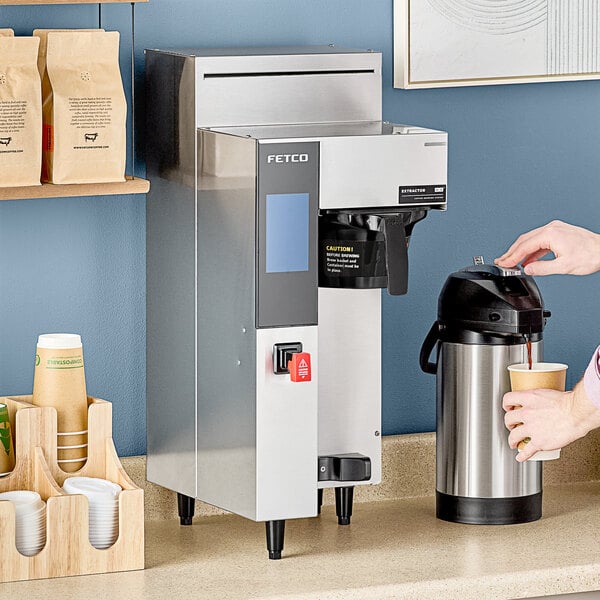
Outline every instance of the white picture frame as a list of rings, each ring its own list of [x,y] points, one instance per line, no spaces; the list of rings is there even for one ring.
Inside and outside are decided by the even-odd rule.
[[[404,89],[450,87],[596,79],[600,79],[600,0],[394,0],[394,87]]]

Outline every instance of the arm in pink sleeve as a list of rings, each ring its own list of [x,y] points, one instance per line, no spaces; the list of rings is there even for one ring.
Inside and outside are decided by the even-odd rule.
[[[584,385],[587,397],[596,407],[600,408],[600,347],[598,347],[595,352],[584,374]]]

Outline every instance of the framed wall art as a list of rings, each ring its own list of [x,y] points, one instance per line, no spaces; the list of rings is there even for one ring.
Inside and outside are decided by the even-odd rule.
[[[600,79],[600,2],[596,0],[394,0],[394,86],[398,88],[423,88],[592,79]]]

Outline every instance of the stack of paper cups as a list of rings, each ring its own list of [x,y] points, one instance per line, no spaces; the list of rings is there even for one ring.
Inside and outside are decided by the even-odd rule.
[[[38,553],[44,546],[46,542],[46,504],[37,492],[24,490],[0,493],[0,501],[11,501],[15,508],[15,521],[16,547],[19,552],[27,556],[32,556]]]
[[[33,392],[33,403],[39,406],[54,407],[57,412],[57,428],[58,432],[57,449],[58,463],[62,470],[68,472],[75,472],[83,466],[87,458],[87,401],[81,336],[74,334],[44,334],[39,336],[37,345]]]
[[[118,536],[118,498],[122,488],[117,484],[100,478],[82,477],[70,477],[63,482],[63,490],[69,494],[82,494],[88,498],[89,510],[89,538],[92,545],[100,550],[110,547],[116,540]]]
[[[8,408],[6,404],[0,404],[0,477],[7,475],[14,469],[15,464],[15,460],[11,427],[9,417]]]

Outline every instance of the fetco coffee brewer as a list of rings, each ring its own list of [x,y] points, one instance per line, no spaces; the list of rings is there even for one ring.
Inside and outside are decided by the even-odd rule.
[[[406,294],[408,278],[407,245],[414,225],[431,210],[446,208],[447,135],[443,132],[381,122],[381,54],[321,47],[233,50],[151,51],[146,52],[148,129],[147,170],[152,183],[147,203],[147,383],[148,479],[177,492],[181,523],[191,524],[195,498],[257,521],[265,521],[270,558],[281,557],[285,520],[318,515],[324,488],[335,488],[338,522],[350,524],[354,486],[381,482],[381,287],[393,294]]]
[[[532,278],[522,274],[519,269],[505,269],[484,263],[478,256],[474,265],[450,275],[442,289],[438,304],[438,317],[423,343],[420,358],[421,368],[428,373],[437,374],[436,483],[436,512],[439,519],[472,524],[503,524],[529,522],[540,518],[542,513],[542,463],[537,461],[518,462],[508,444],[508,432],[504,424],[503,395],[511,389],[507,365],[528,362],[528,344],[530,344],[532,361],[543,361],[542,332],[549,312],[545,311],[538,287]],[[437,348],[436,362],[429,362],[430,353]]]

